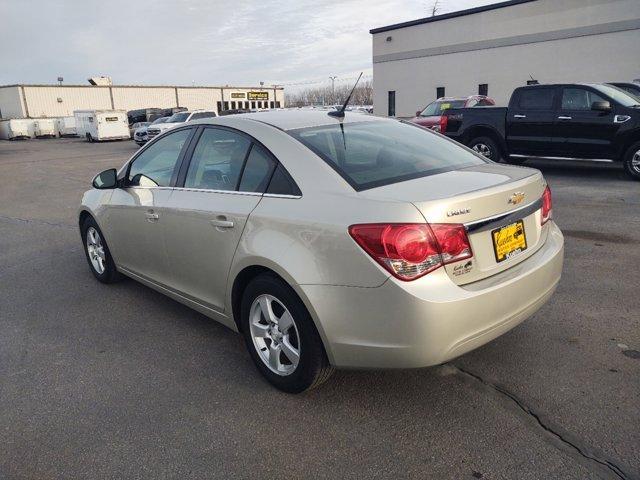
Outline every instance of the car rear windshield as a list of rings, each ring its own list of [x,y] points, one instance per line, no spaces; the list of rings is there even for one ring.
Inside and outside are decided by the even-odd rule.
[[[450,140],[425,129],[408,123],[397,121],[373,121],[369,122],[339,123],[317,127],[300,128],[287,132],[310,149],[324,160],[341,175],[354,189],[358,191],[476,165],[487,163],[484,159]]]
[[[462,108],[466,105],[464,100],[444,100],[442,101],[435,101],[430,104],[421,112],[420,116],[426,117],[431,116],[440,116],[442,113],[444,111],[451,108]]]

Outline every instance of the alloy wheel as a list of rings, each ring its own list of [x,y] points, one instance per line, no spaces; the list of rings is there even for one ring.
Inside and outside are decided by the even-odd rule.
[[[90,226],[87,230],[86,237],[86,242],[87,252],[92,266],[97,273],[101,275],[105,272],[106,256],[104,246],[100,235],[94,227]]]
[[[250,311],[250,331],[255,349],[263,363],[273,372],[281,376],[287,376],[295,371],[300,361],[300,338],[296,324],[290,312],[276,297],[266,294],[262,294],[253,301]]]
[[[476,144],[472,146],[472,150],[488,158],[491,158],[492,153],[491,148],[487,145],[483,143],[476,143]]]
[[[639,150],[634,153],[634,154],[631,160],[631,167],[636,173],[640,174],[640,150]]]

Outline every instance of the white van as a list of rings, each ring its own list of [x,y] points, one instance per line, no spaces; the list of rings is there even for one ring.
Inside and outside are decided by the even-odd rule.
[[[34,136],[34,121],[30,119],[9,119],[7,120],[0,121],[0,139],[8,140],[21,139],[28,139]]]
[[[54,119],[36,119],[34,122],[34,133],[36,138],[51,137],[56,137],[57,132],[56,128],[56,124]]]
[[[127,112],[123,110],[76,110],[74,114],[78,136],[84,137],[90,142],[97,141],[130,139]]]
[[[60,137],[71,136],[77,136],[75,117],[73,116],[68,116],[66,117],[61,117],[56,119],[57,132]]]

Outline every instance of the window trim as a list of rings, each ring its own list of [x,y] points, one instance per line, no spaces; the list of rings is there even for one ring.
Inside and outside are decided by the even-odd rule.
[[[186,155],[193,141],[197,128],[191,125],[188,125],[167,130],[146,143],[127,163],[125,172],[123,177],[121,180],[123,188],[174,188],[178,179]],[[191,130],[184,144],[176,161],[177,168],[174,167],[171,179],[168,186],[147,187],[129,184],[129,177],[132,164],[149,148],[160,140],[170,135],[183,130]]]
[[[194,191],[214,193],[225,193],[245,195],[256,195],[280,198],[302,198],[302,192],[297,183],[289,173],[286,168],[268,148],[261,142],[251,135],[241,130],[224,125],[211,125],[201,125],[196,128],[197,132],[193,135],[188,148],[181,161],[181,166],[175,183],[173,187],[175,190],[188,191]],[[250,145],[245,156],[235,189],[231,190],[199,189],[184,186],[189,168],[191,164],[193,154],[200,138],[206,129],[220,129],[230,131],[245,137],[249,140]],[[244,173],[245,167],[254,144],[262,148],[273,161],[274,165],[269,176],[269,180],[266,184],[265,192],[252,192],[240,191],[239,188]],[[301,195],[271,194],[266,194],[274,174],[279,165],[282,167]]]

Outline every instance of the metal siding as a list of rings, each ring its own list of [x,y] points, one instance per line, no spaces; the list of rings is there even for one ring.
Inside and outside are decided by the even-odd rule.
[[[178,88],[179,107],[184,107],[190,110],[201,109],[213,110],[217,112],[217,102],[221,100],[220,88]],[[225,90],[225,100],[227,97],[226,88]]]
[[[0,88],[0,110],[1,118],[9,119],[12,118],[23,118],[25,115],[21,94],[20,87],[16,86],[11,86]]]
[[[28,112],[30,118],[43,117],[50,117],[71,116],[75,110],[90,109],[111,109],[110,97],[108,88],[102,87],[76,87],[54,86],[47,87],[37,86],[24,86]],[[62,103],[57,101],[58,97],[62,99]]]
[[[132,110],[146,108],[169,108],[176,107],[175,94],[175,89],[171,87],[158,88],[130,87],[112,86],[114,105],[114,109]]]

